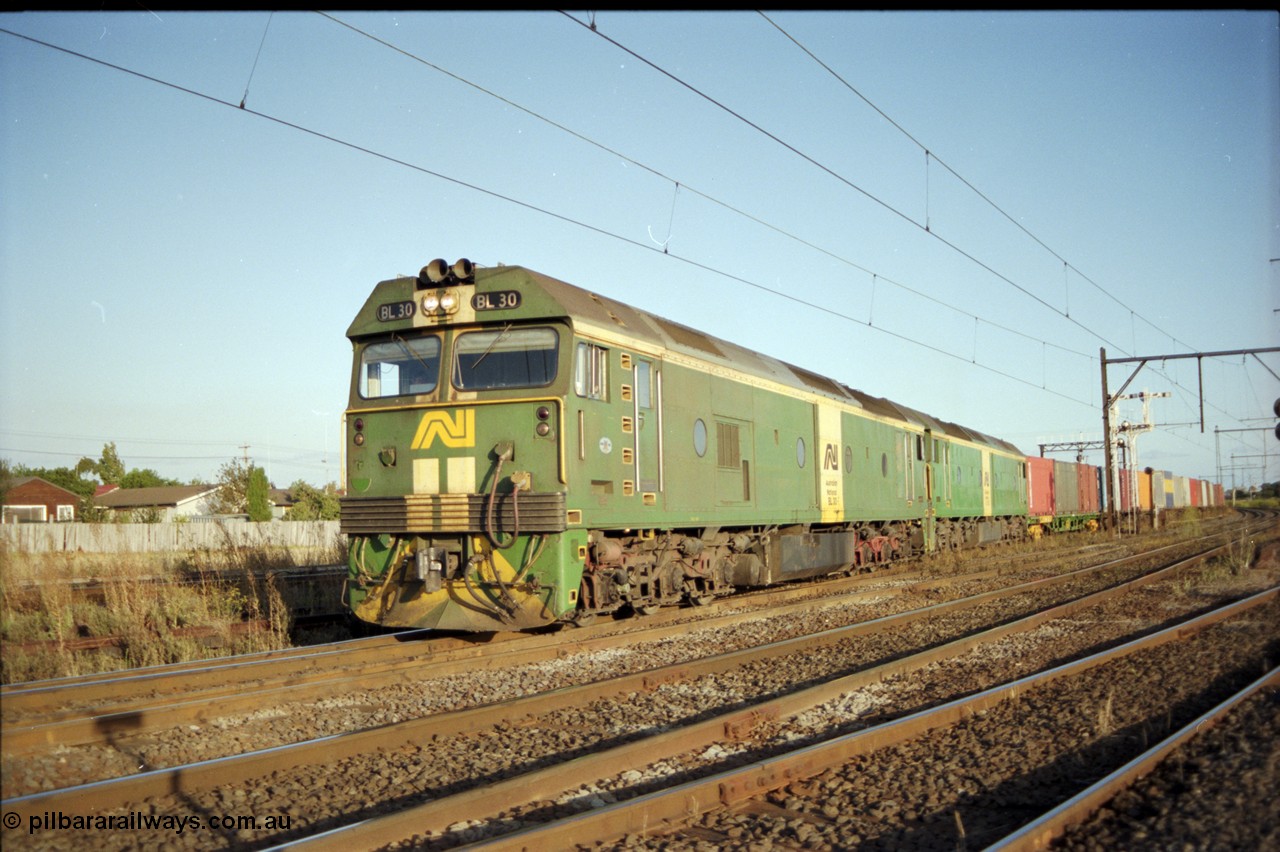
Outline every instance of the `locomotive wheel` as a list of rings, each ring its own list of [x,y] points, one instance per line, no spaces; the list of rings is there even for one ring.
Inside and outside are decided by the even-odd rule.
[[[660,609],[661,605],[656,603],[643,605],[636,605],[632,607],[637,615],[646,616],[653,615]]]
[[[713,602],[715,595],[708,593],[704,594],[690,594],[688,600],[694,606],[699,607],[708,605]]]
[[[582,612],[574,615],[570,622],[577,627],[586,627],[592,624],[596,619],[596,613],[592,612]]]

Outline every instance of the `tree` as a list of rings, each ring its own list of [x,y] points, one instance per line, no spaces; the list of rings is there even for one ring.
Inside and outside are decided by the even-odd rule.
[[[12,466],[7,459],[0,459],[0,504],[7,503],[7,493],[12,483],[15,474]]]
[[[17,477],[35,476],[74,493],[85,499],[92,497],[96,487],[95,481],[84,479],[79,470],[79,465],[75,468],[62,467],[56,468],[36,468],[19,464],[12,467],[12,476]]]
[[[219,488],[211,502],[211,510],[216,514],[244,514],[247,510],[247,501],[246,496],[250,470],[240,459],[234,458],[220,468],[217,480]]]
[[[331,483],[319,489],[299,479],[290,486],[289,492],[293,502],[286,519],[299,521],[314,520],[333,520],[339,517],[340,507],[335,486]]]
[[[250,520],[257,522],[270,521],[272,517],[272,510],[269,498],[270,487],[263,468],[251,466],[249,478],[246,487],[246,498],[247,510]]]
[[[151,469],[133,469],[127,471],[114,442],[104,443],[101,457],[97,460],[83,456],[73,467],[37,468],[0,460],[0,480],[29,476],[34,476],[77,494],[81,499],[76,518],[84,522],[98,522],[110,519],[113,515],[95,504],[93,497],[98,483],[94,479],[123,488],[137,488],[181,485],[181,481],[163,477]],[[6,489],[0,484],[0,498]]]
[[[182,485],[180,481],[163,477],[151,469],[138,469],[134,468],[127,472],[117,484],[122,488],[128,489],[135,488],[173,486]]]
[[[270,487],[263,469],[233,458],[220,468],[217,482],[218,490],[211,501],[211,511],[216,514],[248,514],[251,520],[271,520],[271,510],[269,499]]]
[[[123,486],[123,481],[126,475],[125,465],[119,456],[114,442],[104,444],[100,461],[93,465],[92,470],[103,484],[110,484]]]

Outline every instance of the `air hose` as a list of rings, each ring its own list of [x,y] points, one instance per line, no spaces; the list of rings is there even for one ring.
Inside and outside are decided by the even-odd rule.
[[[495,530],[495,510],[496,492],[504,463],[513,457],[515,447],[510,443],[504,442],[494,446],[494,453],[496,457],[494,472],[490,484],[485,521],[485,533],[495,548],[505,550],[513,546],[519,536],[519,511],[518,494],[523,489],[528,489],[531,478],[527,472],[519,471],[511,477],[513,487],[512,496],[514,524],[509,538],[504,545],[499,539],[500,533]]]

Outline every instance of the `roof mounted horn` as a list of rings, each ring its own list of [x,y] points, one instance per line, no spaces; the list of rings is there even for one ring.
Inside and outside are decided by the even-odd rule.
[[[460,258],[453,264],[451,271],[455,279],[460,283],[474,283],[474,264],[469,260],[465,258]]]
[[[443,286],[451,273],[449,266],[443,259],[438,258],[433,260],[421,269],[418,278],[419,287],[436,286]]]
[[[436,258],[422,268],[417,279],[418,289],[425,289],[431,287],[441,287],[457,283],[474,283],[474,264],[469,260],[464,258],[457,260],[451,267],[444,259]]]

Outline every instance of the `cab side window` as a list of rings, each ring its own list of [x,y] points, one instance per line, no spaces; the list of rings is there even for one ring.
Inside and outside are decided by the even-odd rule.
[[[575,355],[574,389],[577,395],[584,398],[603,400],[607,399],[607,375],[608,349],[584,341],[577,344]]]

